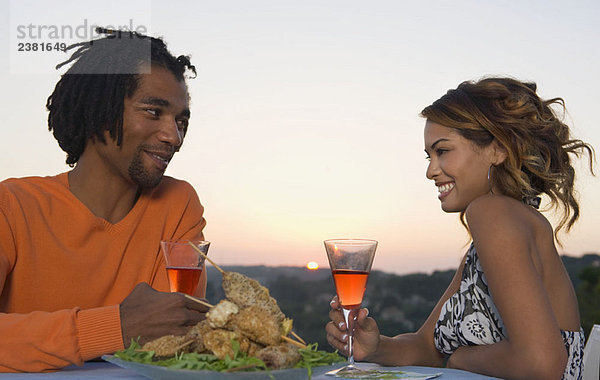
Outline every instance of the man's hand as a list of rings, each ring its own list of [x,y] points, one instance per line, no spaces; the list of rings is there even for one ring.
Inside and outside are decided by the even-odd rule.
[[[147,283],[139,283],[120,305],[121,324],[124,346],[128,347],[133,339],[139,339],[139,343],[142,345],[149,341],[165,335],[183,335],[193,326],[205,318],[208,308],[198,303],[188,299],[181,293],[173,293],[159,292],[150,287]]]

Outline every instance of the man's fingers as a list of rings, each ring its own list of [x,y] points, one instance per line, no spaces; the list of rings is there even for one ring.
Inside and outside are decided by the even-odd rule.
[[[185,320],[181,323],[185,326],[194,326],[198,323],[206,318],[205,313],[203,313],[193,310],[187,310],[185,314]]]
[[[189,330],[189,326],[182,326],[180,327],[175,327],[171,330],[170,331],[168,335],[182,336],[187,334]]]

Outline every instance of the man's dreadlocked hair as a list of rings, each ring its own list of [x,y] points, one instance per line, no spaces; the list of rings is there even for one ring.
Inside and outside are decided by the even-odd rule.
[[[124,99],[132,96],[137,88],[140,74],[149,73],[150,66],[158,66],[171,71],[178,80],[183,81],[187,69],[196,74],[195,68],[191,63],[188,56],[175,57],[168,51],[163,39],[150,37],[134,32],[113,31],[97,27],[96,32],[108,36],[93,41],[79,43],[69,46],[67,50],[78,48],[68,60],[58,65],[57,69],[69,63],[74,62],[67,72],[62,75],[53,92],[48,98],[46,107],[49,112],[48,126],[61,147],[67,154],[66,164],[73,166],[78,161],[85,148],[88,139],[95,138],[105,143],[104,132],[109,131],[111,138],[117,141],[117,145],[122,145]]]

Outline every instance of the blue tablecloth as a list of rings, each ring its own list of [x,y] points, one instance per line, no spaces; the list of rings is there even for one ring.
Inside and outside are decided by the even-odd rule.
[[[93,380],[118,379],[147,380],[147,378],[131,370],[119,367],[110,363],[102,362],[89,362],[81,367],[68,367],[58,372],[46,373],[29,373],[7,374],[0,374],[0,379],[38,380],[59,379],[84,379]],[[401,370],[426,374],[443,373],[438,379],[443,380],[488,380],[494,378],[455,369],[438,368],[410,366],[404,367],[384,367],[391,370]],[[333,380],[334,378],[329,376],[321,375],[313,377],[314,380]],[[359,363],[359,366],[371,366],[372,364]]]

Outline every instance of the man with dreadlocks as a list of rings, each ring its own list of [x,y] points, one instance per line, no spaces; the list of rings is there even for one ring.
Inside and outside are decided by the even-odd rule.
[[[58,369],[122,349],[138,338],[141,344],[166,334],[184,334],[188,328],[203,319],[206,309],[178,293],[169,293],[164,260],[159,248],[160,240],[191,239],[203,238],[203,209],[193,188],[186,182],[162,176],[169,162],[182,145],[190,117],[189,98],[184,75],[188,71],[196,72],[186,56],[173,57],[162,40],[137,34],[102,30],[107,36],[90,42],[73,45],[77,50],[66,63],[73,63],[57,84],[47,103],[49,128],[67,155],[66,162],[74,169],[56,176],[9,179],[0,183],[0,372],[36,372]],[[205,297],[205,276],[196,291],[197,297]]]

